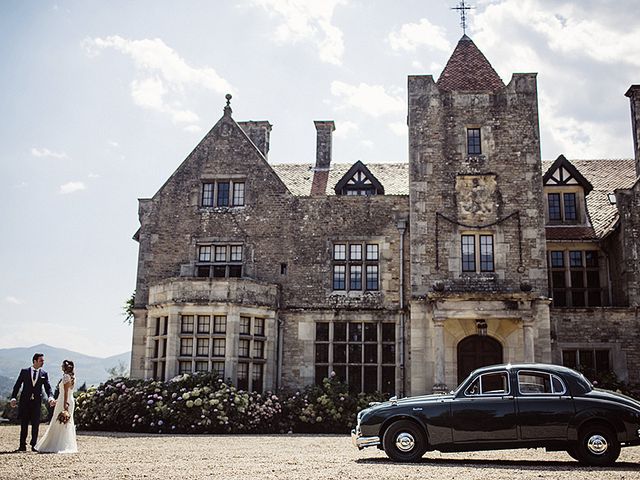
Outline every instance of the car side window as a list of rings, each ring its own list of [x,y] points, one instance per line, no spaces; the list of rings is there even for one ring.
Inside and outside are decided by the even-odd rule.
[[[547,373],[537,372],[522,372],[518,372],[518,384],[519,392],[524,395],[541,395],[562,394],[566,392],[566,387],[559,377]]]
[[[509,393],[509,383],[508,374],[505,372],[497,372],[495,373],[490,373],[482,375],[475,379],[469,387],[465,391],[465,396],[492,395],[505,395]]]

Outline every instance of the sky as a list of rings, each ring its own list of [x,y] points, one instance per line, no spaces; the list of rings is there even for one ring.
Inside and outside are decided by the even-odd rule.
[[[407,75],[432,74],[437,78],[462,34],[459,14],[450,9],[458,0],[212,0],[92,1],[2,0],[0,12],[0,140],[0,348],[48,344],[102,357],[125,352],[131,347],[131,327],[123,323],[122,306],[135,288],[138,244],[131,238],[138,227],[138,199],[152,196],[222,115],[225,94],[229,92],[235,120],[268,120],[272,125],[270,163],[311,163],[315,161],[315,120],[335,120],[333,162],[344,163],[407,162]],[[476,0],[467,17],[467,32],[507,84],[513,72],[537,72],[542,159],[552,160],[562,153],[569,159],[633,158],[628,87],[640,81],[640,24],[632,19],[638,2],[629,0]]]

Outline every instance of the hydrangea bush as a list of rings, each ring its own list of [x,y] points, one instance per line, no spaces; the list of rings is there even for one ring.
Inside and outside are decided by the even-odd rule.
[[[373,401],[381,401],[385,398],[379,394],[349,394],[347,385],[333,378],[324,380],[321,386],[308,387],[302,391],[279,393],[266,392],[262,394],[240,390],[212,374],[195,374],[179,376],[167,382],[120,379],[114,379],[78,395],[75,422],[79,429],[96,430],[166,433],[282,433],[295,432],[344,433],[354,426],[356,413]]]

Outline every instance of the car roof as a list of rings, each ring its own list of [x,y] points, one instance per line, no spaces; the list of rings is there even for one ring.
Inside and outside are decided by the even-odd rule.
[[[499,370],[519,371],[520,370],[542,370],[554,373],[560,373],[578,377],[582,375],[574,370],[564,366],[554,364],[536,363],[509,363],[505,364],[492,365],[479,368],[473,371],[472,373],[481,373]]]
[[[559,365],[539,363],[520,363],[514,364],[508,363],[488,366],[479,368],[473,371],[468,378],[476,375],[506,370],[510,372],[527,371],[542,371],[548,373],[560,375],[569,385],[570,389],[574,395],[584,394],[593,388],[589,381],[580,373],[570,368]]]

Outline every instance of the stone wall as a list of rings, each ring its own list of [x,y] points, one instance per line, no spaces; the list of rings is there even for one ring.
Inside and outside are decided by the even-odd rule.
[[[585,308],[583,309],[551,309],[551,330],[553,351],[552,358],[554,363],[562,364],[562,349],[573,348],[587,348],[610,349],[611,353],[610,358],[615,373],[623,380],[633,383],[640,383],[640,350],[638,346],[640,342],[640,308]]]
[[[493,93],[440,92],[431,76],[410,76],[408,85],[409,95],[409,124],[412,286],[414,296],[422,296],[430,290],[434,281],[442,282],[447,290],[467,290],[518,291],[521,282],[530,282],[536,295],[547,295],[544,219],[535,74],[515,74],[507,87]],[[495,272],[490,275],[461,275],[460,250],[460,234],[466,230],[495,232]],[[481,128],[482,155],[470,156],[466,154],[466,128]],[[483,229],[476,226],[492,225]]]

